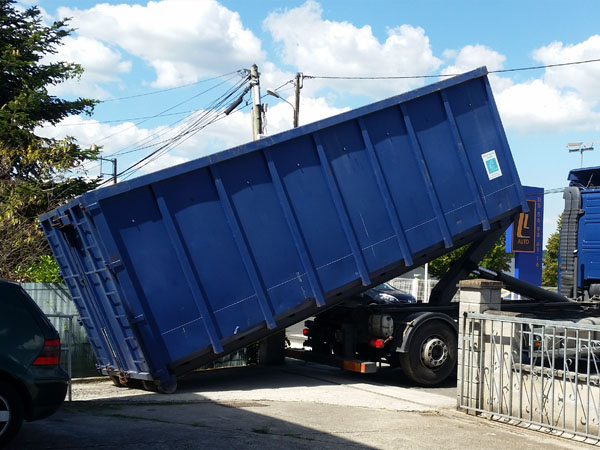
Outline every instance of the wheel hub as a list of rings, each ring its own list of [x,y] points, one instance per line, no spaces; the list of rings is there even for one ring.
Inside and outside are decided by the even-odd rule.
[[[421,356],[422,361],[426,367],[433,369],[439,368],[441,366],[448,360],[448,346],[443,340],[437,337],[431,337],[425,341],[422,347]]]
[[[4,398],[0,396],[0,435],[2,435],[7,426],[9,421],[10,421],[10,410],[8,409],[8,405]]]

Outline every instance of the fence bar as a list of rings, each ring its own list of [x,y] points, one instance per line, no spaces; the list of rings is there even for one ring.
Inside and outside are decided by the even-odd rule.
[[[587,371],[586,384],[587,404],[586,408],[585,433],[589,435],[590,429],[589,431],[590,413],[590,374],[591,366],[590,368],[591,350],[591,332],[588,332],[587,357]]]
[[[512,414],[513,398],[513,376],[514,372],[511,368],[515,366],[514,355],[514,351],[513,347],[515,332],[515,324],[510,322],[510,345],[509,350],[510,360],[509,358],[510,364],[507,370],[509,371],[509,388],[508,393],[509,395],[508,414]]]
[[[562,428],[565,429],[566,427],[566,414],[567,394],[566,375],[568,370],[567,359],[563,354],[563,396],[564,400],[562,408]],[[565,344],[566,348],[568,346],[568,342],[567,329],[568,328],[564,327]]]
[[[574,393],[574,416],[573,431],[576,432],[577,430],[578,402],[578,381],[579,381],[577,376],[575,376]],[[579,372],[579,353],[580,341],[579,330],[576,330],[575,355],[575,374],[577,375]]]
[[[530,331],[529,339],[530,367],[530,383],[529,398],[530,398],[529,417],[528,418],[531,423],[533,420],[533,400],[534,402],[533,393],[533,380],[534,376],[533,376],[535,368],[535,359],[533,351],[535,347],[534,346],[534,331],[532,323],[529,327]]]
[[[73,317],[71,314],[68,318],[69,325],[68,334],[67,333],[68,338],[68,342],[67,363],[69,380],[68,389],[68,401],[71,402],[72,400],[72,332],[73,328],[72,325],[73,321]]]
[[[66,350],[67,352],[67,363],[68,385],[68,402],[72,401],[72,339],[72,329],[73,319],[75,315],[71,314],[44,314],[49,318],[68,319],[67,342],[67,346],[66,348],[61,345],[61,351]]]
[[[540,361],[540,370],[543,371],[544,365],[546,347],[545,344],[545,325],[543,325],[541,333],[541,341],[540,352],[541,356]],[[539,398],[540,418],[540,422],[543,423],[544,403],[544,376],[540,377],[541,383],[540,393]]]
[[[480,342],[477,343],[477,348],[475,348],[475,322],[469,318],[470,330],[470,340],[469,365],[469,378],[468,393],[469,405],[474,407],[481,406],[476,403],[473,406],[474,400],[473,396],[474,382],[474,356],[476,351],[480,351]],[[478,338],[481,334],[480,331]],[[481,383],[481,380],[478,381]]]
[[[503,395],[504,391],[503,386],[504,386],[503,382],[504,378],[504,354],[503,350],[504,346],[504,322],[500,321],[500,343],[499,360],[500,360],[499,369],[500,373],[499,378],[499,390],[498,388],[499,396],[498,413],[503,413],[504,397]]]
[[[462,331],[461,336],[462,338],[462,342],[460,342],[462,351],[461,351],[460,374],[459,397],[459,406],[464,406],[464,386],[465,380],[464,376],[465,370],[465,355],[467,351],[466,348],[466,337],[467,319],[465,315],[462,322]],[[469,355],[473,352],[469,351]]]
[[[478,380],[479,378],[478,395],[478,399],[477,404],[479,408],[483,408],[483,399],[484,371],[484,360],[483,356],[484,342],[484,338],[483,319],[479,319],[479,359],[479,375]]]
[[[522,363],[519,367],[519,417],[523,417],[523,368]],[[519,354],[521,363],[524,359],[523,349],[524,333],[523,335],[524,324],[522,323],[518,325],[520,325],[520,336],[519,334],[520,347]]]

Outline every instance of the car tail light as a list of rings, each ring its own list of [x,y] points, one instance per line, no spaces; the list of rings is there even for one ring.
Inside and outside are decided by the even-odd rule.
[[[378,348],[383,348],[385,343],[385,340],[383,339],[372,339],[368,342],[371,347]]]
[[[60,362],[60,339],[46,339],[43,347],[40,353],[33,363],[33,365],[40,366],[58,365]]]
[[[304,328],[303,331],[303,336],[308,336],[309,334],[309,330],[308,328]]]

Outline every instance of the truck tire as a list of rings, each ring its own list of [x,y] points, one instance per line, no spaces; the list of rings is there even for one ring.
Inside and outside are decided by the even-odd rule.
[[[2,448],[16,436],[22,424],[24,416],[23,406],[23,402],[17,393],[15,387],[3,381],[0,381],[0,448]]]
[[[404,374],[411,380],[419,384],[429,386],[441,383],[456,369],[457,359],[457,339],[456,332],[448,325],[438,320],[424,322],[416,329],[409,344],[408,352],[400,355],[400,365]]]

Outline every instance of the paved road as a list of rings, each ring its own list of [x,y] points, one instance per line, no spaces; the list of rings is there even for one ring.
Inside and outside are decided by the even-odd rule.
[[[181,380],[177,393],[169,396],[137,390],[116,388],[109,382],[79,383],[74,386],[74,402],[65,405],[59,413],[45,420],[26,424],[11,449],[217,449],[383,449],[458,449],[463,450],[489,448],[513,450],[573,449],[572,442],[472,417],[455,411],[455,389],[452,385],[430,389],[412,387],[398,375],[389,374],[382,377],[341,372],[328,367],[289,360],[285,366],[272,368],[254,366],[197,372]]]

